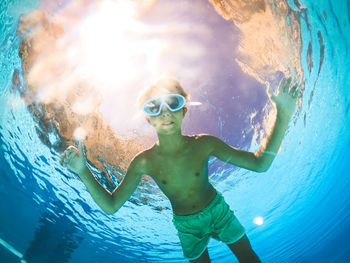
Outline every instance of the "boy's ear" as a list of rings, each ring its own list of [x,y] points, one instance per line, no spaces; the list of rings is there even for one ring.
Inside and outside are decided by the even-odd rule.
[[[184,107],[183,110],[183,114],[185,117],[185,113],[186,114],[188,110],[187,107]]]

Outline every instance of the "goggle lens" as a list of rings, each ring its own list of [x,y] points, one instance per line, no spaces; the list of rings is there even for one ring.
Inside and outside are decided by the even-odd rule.
[[[153,113],[157,113],[159,110],[159,106],[160,108],[161,101],[157,100],[153,100],[155,101],[151,101],[146,104],[145,104],[143,108],[147,110],[147,112]]]
[[[176,109],[178,108],[180,104],[180,100],[179,97],[171,96],[169,96],[164,99],[164,100],[168,106],[172,109]]]

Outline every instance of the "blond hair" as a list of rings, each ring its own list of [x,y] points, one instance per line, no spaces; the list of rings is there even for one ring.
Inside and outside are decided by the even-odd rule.
[[[160,90],[161,91],[165,93],[163,94],[169,93],[170,90],[171,92],[172,93],[179,94],[185,97],[186,101],[189,101],[190,97],[190,96],[183,88],[180,83],[176,79],[169,77],[165,77],[158,80],[153,84],[149,86],[141,92],[138,98],[138,107],[141,109],[143,105],[150,97],[153,92],[156,91]]]

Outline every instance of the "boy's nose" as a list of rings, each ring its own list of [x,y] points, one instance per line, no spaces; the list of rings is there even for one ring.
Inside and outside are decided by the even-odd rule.
[[[161,115],[167,116],[170,115],[170,111],[169,111],[168,107],[167,107],[164,105],[163,104],[161,111]]]

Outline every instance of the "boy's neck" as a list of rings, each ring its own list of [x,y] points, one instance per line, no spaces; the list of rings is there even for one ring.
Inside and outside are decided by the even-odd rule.
[[[184,146],[186,142],[186,137],[182,135],[181,130],[180,130],[175,133],[169,135],[159,134],[158,135],[158,139],[159,141],[157,146],[159,154],[160,153],[168,153],[166,154],[172,153],[176,153],[181,150]]]

